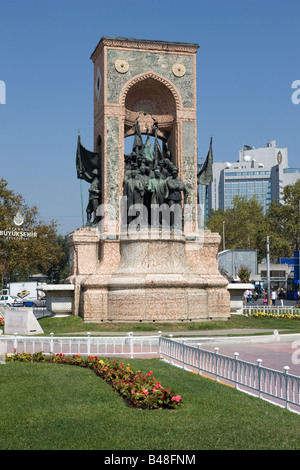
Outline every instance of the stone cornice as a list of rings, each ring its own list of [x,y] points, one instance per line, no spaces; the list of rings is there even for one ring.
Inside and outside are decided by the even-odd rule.
[[[102,37],[91,56],[91,59],[94,63],[98,55],[104,46],[113,48],[132,49],[173,53],[195,54],[200,46],[197,44],[190,43],[172,42],[164,41],[132,39],[133,38]]]

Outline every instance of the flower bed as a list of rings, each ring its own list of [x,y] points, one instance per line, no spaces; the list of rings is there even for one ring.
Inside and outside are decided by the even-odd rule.
[[[31,354],[27,353],[15,353],[11,355],[7,354],[6,361],[35,362],[45,362],[72,365],[88,368],[92,370],[100,377],[110,384],[114,390],[120,394],[129,406],[145,409],[156,409],[158,408],[171,409],[177,408],[182,402],[181,396],[176,394],[170,389],[162,387],[161,382],[157,381],[153,375],[153,370],[145,373],[139,370],[137,371],[132,370],[129,364],[121,363],[116,359],[112,361],[100,359],[96,356],[90,356],[84,359],[78,354],[71,356],[66,356],[62,354],[47,356],[41,352]]]
[[[288,312],[286,313],[279,314],[273,313],[255,312],[248,316],[250,316],[254,318],[266,318],[287,319],[300,320],[300,315],[296,314],[292,314]]]

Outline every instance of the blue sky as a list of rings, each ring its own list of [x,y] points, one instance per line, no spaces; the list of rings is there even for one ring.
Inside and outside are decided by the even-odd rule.
[[[300,0],[187,0],[178,2],[174,0],[126,0],[0,0],[0,79],[6,84],[6,104],[0,104],[0,140],[1,176],[7,180],[10,188],[23,195],[27,203],[38,207],[41,218],[47,222],[54,219],[59,223],[59,233],[66,234],[81,226],[80,181],[76,179],[75,159],[78,128],[84,146],[93,151],[93,66],[90,56],[102,36],[111,36],[196,43],[200,45],[197,55],[197,126],[199,156],[205,158],[208,151],[210,136],[213,135],[214,161],[236,161],[241,147],[245,144],[257,147],[265,146],[269,140],[276,140],[279,147],[289,147],[289,167],[300,167],[300,106],[292,103],[292,81],[300,80],[299,59],[299,34]],[[86,204],[88,184],[83,181],[82,185]]]

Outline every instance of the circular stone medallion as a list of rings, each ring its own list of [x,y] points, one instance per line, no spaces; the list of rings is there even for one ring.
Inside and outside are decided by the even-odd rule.
[[[129,67],[129,65],[127,61],[123,59],[117,59],[115,63],[115,69],[120,73],[126,73],[128,71]]]
[[[180,77],[184,76],[186,72],[186,68],[183,64],[177,63],[176,62],[173,66],[172,70],[174,75],[178,77]]]

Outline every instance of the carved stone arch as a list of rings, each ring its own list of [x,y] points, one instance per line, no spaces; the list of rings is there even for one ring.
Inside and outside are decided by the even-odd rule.
[[[124,135],[130,135],[133,131],[135,121],[139,120],[141,131],[144,134],[151,130],[154,121],[156,121],[159,131],[157,136],[168,142],[171,151],[173,151],[174,157],[177,152],[178,145],[176,145],[178,111],[182,108],[182,102],[180,94],[172,82],[160,75],[152,71],[148,71],[135,76],[127,82],[121,91],[119,103],[124,111]]]
[[[120,96],[120,105],[125,105],[126,96],[130,88],[134,86],[137,83],[150,78],[156,80],[166,86],[172,93],[176,102],[177,108],[182,108],[182,102],[180,94],[172,82],[167,79],[161,75],[154,72],[150,70],[151,71],[144,72],[133,77],[127,82],[121,91]]]

